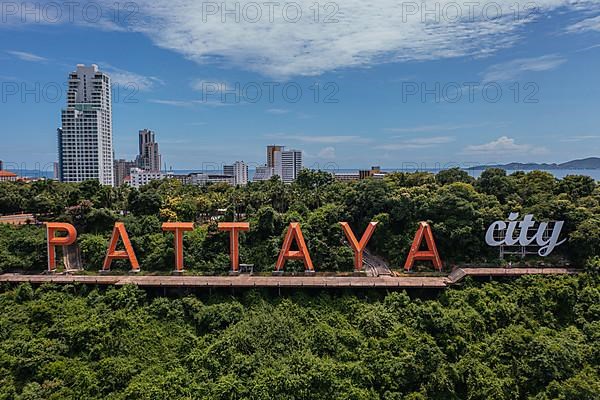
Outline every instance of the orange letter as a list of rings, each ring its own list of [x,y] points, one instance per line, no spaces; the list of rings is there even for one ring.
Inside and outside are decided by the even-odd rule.
[[[365,231],[362,237],[360,242],[358,242],[352,230],[347,222],[340,222],[346,237],[350,243],[351,246],[355,254],[354,257],[354,261],[355,271],[359,271],[362,269],[363,261],[363,252],[375,229],[377,222],[370,222]]]
[[[302,233],[299,223],[291,222],[289,226],[288,230],[284,239],[283,245],[277,261],[276,268],[277,272],[282,269],[287,259],[300,259],[304,261],[304,264],[307,271],[315,271],[306,245]],[[297,241],[298,250],[294,251],[290,250],[293,239]]]
[[[54,272],[56,269],[56,253],[55,246],[67,246],[73,244],[77,238],[77,233],[75,228],[73,225],[66,223],[46,223],[47,229],[47,238],[48,260],[48,272]],[[57,231],[63,231],[67,233],[67,235],[63,237],[56,237],[55,235]]]
[[[230,231],[230,255],[232,271],[237,272],[239,268],[239,244],[238,237],[240,231],[248,231],[250,227],[250,223],[238,222],[225,222],[221,223],[218,223],[218,229],[224,231]]]
[[[113,260],[118,259],[129,259],[132,267],[132,272],[139,272],[140,269],[139,264],[130,241],[129,237],[125,229],[125,225],[121,222],[116,222],[112,234],[108,251],[104,261],[103,270],[105,271],[109,271]],[[118,243],[119,237],[122,239],[125,249],[124,251],[117,251],[116,248]]]
[[[436,269],[441,272],[442,268],[442,262],[439,256],[432,232],[431,228],[427,222],[420,222],[419,227],[417,231],[405,264],[405,270],[410,271],[415,261],[431,261]],[[429,250],[426,251],[421,251],[419,250],[423,240],[424,236]]]
[[[163,223],[162,228],[163,231],[170,231],[174,232],[175,238],[174,240],[175,252],[176,270],[179,272],[183,272],[184,269],[183,264],[183,233],[186,231],[191,231],[195,228],[193,223],[181,223],[175,222],[173,223]]]

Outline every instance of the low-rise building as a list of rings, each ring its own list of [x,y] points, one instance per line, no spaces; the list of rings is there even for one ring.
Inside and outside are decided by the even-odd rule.
[[[9,171],[1,170],[0,171],[0,181],[17,181],[18,178],[16,174]]]
[[[160,180],[168,176],[159,171],[151,171],[143,170],[139,168],[132,168],[130,176],[129,183],[132,187],[139,188],[155,180]]]
[[[274,169],[275,168],[264,165],[266,166],[257,166],[255,172],[253,179],[253,181],[264,181],[269,180],[273,175],[274,177]]]
[[[188,175],[188,179],[187,183],[190,184],[200,186],[204,186],[208,184],[221,183],[226,183],[230,185],[234,185],[234,177],[230,175],[220,174],[196,173],[192,173]]]
[[[333,174],[335,179],[339,181],[350,182],[354,181],[358,181],[360,178],[359,172],[334,172]]]

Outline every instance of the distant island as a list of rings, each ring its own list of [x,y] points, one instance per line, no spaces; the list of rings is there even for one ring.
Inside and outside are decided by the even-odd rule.
[[[574,160],[558,164],[554,163],[517,163],[515,162],[506,164],[488,165],[482,165],[468,168],[471,170],[482,170],[490,168],[499,168],[507,170],[553,170],[562,169],[560,170],[569,169],[600,169],[600,157],[589,157],[589,158]]]

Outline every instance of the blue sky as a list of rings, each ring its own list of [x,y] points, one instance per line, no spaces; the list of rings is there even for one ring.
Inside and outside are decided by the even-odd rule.
[[[522,3],[516,16],[514,1],[480,2],[470,10],[466,3],[449,1],[420,3],[381,0],[376,7],[356,0],[320,3],[317,18],[313,1],[275,3],[272,10],[256,2],[228,3],[229,15],[218,9],[220,2],[146,0],[118,5],[118,14],[113,1],[75,3],[70,10],[66,3],[14,4],[0,11],[1,159],[10,164],[30,168],[47,165],[56,159],[56,129],[60,124],[60,110],[65,105],[64,86],[68,73],[79,63],[95,63],[112,77],[114,85],[113,123],[115,154],[119,159],[135,157],[138,129],[149,128],[156,131],[165,163],[176,169],[194,169],[242,160],[255,164],[264,163],[266,144],[277,143],[305,151],[305,166],[350,168],[374,165],[393,168],[416,164],[427,167],[513,161],[558,162],[600,154],[600,16],[600,2],[580,2],[575,5],[556,0]]]

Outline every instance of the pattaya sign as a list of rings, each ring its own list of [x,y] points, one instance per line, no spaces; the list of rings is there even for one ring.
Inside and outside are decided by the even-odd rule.
[[[517,221],[519,213],[511,213],[506,221],[496,221],[491,224],[486,233],[485,238],[486,243],[491,246],[539,246],[538,255],[547,256],[559,245],[566,241],[559,239],[564,221],[555,221],[550,228],[549,222],[536,223],[531,214],[525,215],[521,221]],[[288,227],[275,267],[275,271],[283,271],[286,260],[299,260],[303,262],[307,272],[315,272],[314,266],[299,223],[293,221]],[[406,271],[410,271],[417,260],[431,262],[436,270],[441,271],[443,266],[430,225],[426,222],[420,222],[404,266]],[[116,221],[101,270],[109,271],[114,260],[128,260],[133,271],[140,271],[140,266],[124,224]],[[47,223],[48,271],[52,272],[56,271],[56,247],[73,245],[77,239],[77,231],[73,225],[66,223]],[[363,253],[377,226],[377,222],[370,222],[359,240],[347,222],[340,222],[341,227],[354,253],[354,271],[361,271],[363,266]],[[249,222],[222,222],[217,224],[219,230],[229,232],[229,253],[232,273],[239,271],[239,233],[250,230]],[[185,233],[194,229],[194,223],[178,222],[167,222],[162,225],[162,230],[174,233],[175,265],[176,271],[184,271],[183,238]],[[123,249],[118,250],[121,241]],[[296,250],[292,250],[294,242]]]
[[[275,271],[282,271],[287,260],[302,260],[307,272],[315,272],[314,266],[299,223],[291,222],[288,228],[275,267]],[[406,261],[404,266],[407,271],[411,270],[416,261],[430,261],[437,270],[442,270],[442,262],[435,243],[430,225],[425,222],[421,222],[418,228]],[[114,260],[128,260],[134,272],[140,271],[140,266],[124,224],[116,221],[103,264],[102,271],[109,271]],[[73,225],[66,223],[47,223],[48,271],[53,273],[56,269],[56,247],[73,245],[77,239],[77,231]],[[340,222],[341,227],[354,253],[354,266],[356,271],[361,271],[363,264],[363,254],[378,222],[370,222],[359,241],[347,222]],[[231,270],[236,273],[239,269],[239,233],[250,229],[250,224],[246,222],[222,222],[217,224],[220,231],[229,231]],[[175,262],[176,271],[180,272],[184,270],[183,243],[183,234],[194,229],[194,223],[176,222],[167,222],[162,225],[162,230],[172,232],[174,236]],[[118,250],[118,242],[122,242],[123,250]],[[424,242],[427,250],[420,250]],[[298,250],[292,250],[294,242]],[[57,232],[61,232],[61,236],[57,236]]]
[[[567,239],[559,240],[564,221],[553,221],[552,228],[548,222],[542,222],[537,225],[532,214],[525,215],[521,221],[517,221],[520,213],[510,213],[507,221],[496,221],[490,225],[486,233],[486,243],[490,246],[518,246],[525,247],[534,245],[538,247],[538,255],[546,257],[558,246],[564,243]]]

